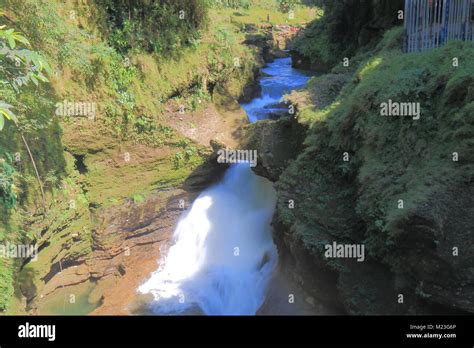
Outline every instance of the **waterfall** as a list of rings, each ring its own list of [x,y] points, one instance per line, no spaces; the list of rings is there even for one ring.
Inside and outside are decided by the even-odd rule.
[[[276,194],[271,183],[267,180],[256,176],[251,170],[249,164],[238,164],[232,166],[226,173],[222,182],[204,191],[194,202],[191,207],[181,218],[175,231],[174,242],[166,256],[160,263],[160,268],[138,289],[141,294],[152,294],[155,301],[151,304],[154,314],[254,315],[264,302],[267,285],[277,264],[277,252],[272,240],[270,223],[276,203]],[[242,106],[247,113],[250,122],[266,119],[270,113],[282,108],[279,102],[284,94],[304,86],[310,77],[306,74],[291,68],[291,58],[277,59],[262,70],[266,75],[259,80],[262,90],[261,96]]]
[[[270,182],[255,175],[248,164],[238,164],[231,167],[226,173],[222,182],[204,191],[196,200],[179,222],[175,234],[175,241],[159,270],[152,274],[151,278],[139,288],[139,292],[152,294],[154,298],[153,311],[158,314],[167,314],[188,313],[199,308],[202,313],[210,315],[222,315],[255,314],[264,300],[266,286],[277,263],[277,252],[272,240],[270,224],[276,201],[276,194]]]

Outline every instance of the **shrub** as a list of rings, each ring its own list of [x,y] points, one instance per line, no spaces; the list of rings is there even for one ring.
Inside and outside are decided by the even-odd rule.
[[[113,46],[123,53],[131,49],[143,49],[149,52],[155,52],[159,54],[166,55],[177,52],[180,48],[192,45],[200,38],[200,31],[207,25],[207,11],[208,5],[207,1],[201,0],[190,1],[186,0],[134,1],[122,0],[102,0],[98,3],[105,9],[108,15],[108,26],[111,32],[109,40]]]

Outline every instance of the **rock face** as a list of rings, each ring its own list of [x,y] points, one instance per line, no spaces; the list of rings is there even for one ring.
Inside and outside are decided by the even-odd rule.
[[[94,251],[92,255],[92,259],[88,261],[92,279],[99,279],[97,292],[102,292],[103,299],[101,307],[95,312],[99,314],[106,314],[124,310],[123,305],[132,301],[136,295],[136,289],[150,273],[156,270],[163,251],[169,246],[173,232],[182,213],[189,205],[191,199],[185,191],[178,189],[172,189],[155,193],[145,202],[138,205],[131,203],[116,210],[111,210],[98,218],[102,221],[94,234]],[[110,286],[110,282],[115,282],[116,286]],[[116,308],[117,304],[123,308]]]
[[[352,208],[358,205],[357,193],[364,189],[350,178],[323,178],[328,175],[324,169],[314,172],[302,163],[314,160],[319,166],[330,165],[319,160],[318,152],[305,152],[305,156],[292,164],[296,166],[291,173],[283,172],[284,177],[276,186],[280,196],[279,207],[273,221],[275,241],[278,247],[282,266],[300,282],[305,289],[323,302],[340,308],[349,314],[456,314],[474,312],[472,273],[472,215],[474,204],[472,187],[465,185],[455,188],[452,193],[434,196],[429,204],[418,206],[408,218],[395,227],[398,233],[390,239],[390,245],[381,245],[379,241],[367,241],[367,231],[370,225]],[[327,259],[324,246],[333,242],[365,245],[367,259],[360,263],[353,259]],[[464,250],[465,255],[453,256],[458,248]],[[291,199],[295,201],[295,208],[290,209],[287,202]],[[399,295],[403,296],[401,304]],[[309,179],[310,174],[315,181]]]
[[[322,69],[317,69],[317,67],[312,66],[311,60],[307,57],[295,50],[290,50],[290,54],[292,58],[292,67],[298,69],[310,70],[313,67],[315,71],[326,71],[327,67],[326,66]]]
[[[331,66],[322,60],[312,60],[308,57],[296,50],[290,50],[290,54],[292,58],[292,67],[298,69],[308,70],[312,70],[318,72],[326,72],[330,70]]]
[[[48,232],[39,250],[46,250],[52,238],[62,238],[54,242],[61,254],[49,256],[43,253],[39,253],[39,260],[45,264],[35,269],[43,272],[41,277],[33,277],[29,268],[22,271],[21,291],[26,298],[26,307],[29,312],[37,314],[53,313],[58,314],[56,309],[51,310],[52,299],[65,296],[87,297],[90,304],[95,303],[98,307],[92,314],[129,314],[137,295],[136,290],[157,267],[162,254],[170,246],[173,232],[183,211],[187,208],[199,193],[220,179],[229,165],[217,163],[218,150],[227,147],[218,141],[212,140],[206,161],[194,170],[181,185],[165,189],[159,189],[138,200],[129,199],[123,204],[89,210],[71,210],[71,218],[58,225],[45,223],[44,230]],[[89,226],[80,215],[90,215],[87,220],[92,222],[92,231],[81,230]],[[73,230],[77,220],[77,233],[72,234],[60,232]],[[91,289],[84,284],[93,284]]]
[[[38,294],[31,293],[33,297],[28,299],[29,307],[35,313],[37,308],[43,311],[43,300],[50,298],[63,289],[69,289],[70,293],[74,295],[76,285],[90,281],[95,282],[95,296],[102,301],[99,313],[124,313],[125,308],[112,308],[118,302],[120,306],[134,298],[136,289],[147,275],[156,269],[162,248],[169,244],[174,229],[181,213],[189,205],[190,197],[185,191],[178,189],[170,189],[154,193],[145,202],[137,204],[131,201],[127,204],[102,211],[93,218],[97,223],[96,227],[92,232],[92,252],[78,257],[74,255],[62,260],[61,265],[52,264],[50,273],[43,280],[45,284]]]
[[[259,175],[267,178],[272,181],[276,181],[284,170],[303,148],[302,143],[306,130],[304,126],[299,123],[293,118],[286,117],[275,120],[267,120],[258,122],[247,126],[247,133],[243,147],[249,150],[257,150],[258,157],[257,161],[257,165],[253,170]]]
[[[229,168],[229,164],[223,163],[218,163],[218,151],[226,148],[226,145],[213,139],[211,142],[212,153],[207,158],[204,164],[197,168],[185,181],[183,187],[188,193],[197,193],[201,192],[208,187],[217,182],[221,179],[225,172]]]
[[[324,169],[308,172],[308,161],[317,161],[320,166],[329,165],[317,159],[320,153],[307,151],[290,165],[295,167],[291,172],[283,170],[267,156],[255,170],[256,173],[275,181],[279,196],[278,208],[273,220],[274,239],[279,251],[281,267],[308,292],[324,304],[351,314],[454,314],[474,312],[472,252],[471,232],[473,228],[472,215],[474,211],[473,188],[468,186],[459,187],[439,202],[434,196],[432,204],[418,207],[409,218],[398,226],[399,234],[392,239],[386,254],[379,257],[372,255],[385,249],[380,246],[367,244],[366,237],[367,224],[354,212],[353,207],[357,205],[357,191],[362,189],[355,181],[342,177],[322,178],[328,174]],[[366,262],[358,262],[354,259],[328,259],[324,253],[324,245],[334,242],[366,245]],[[465,254],[453,258],[453,246],[460,246]],[[322,195],[329,195],[329,200],[320,200]],[[398,303],[399,295],[403,295],[403,303]],[[295,202],[294,208],[289,207],[290,200]]]
[[[302,28],[294,28],[287,25],[280,25],[272,29],[272,40],[275,47],[281,50],[287,50],[289,47],[291,42],[298,33]]]
[[[265,62],[271,62],[276,58],[283,58],[288,57],[288,53],[286,51],[294,37],[297,35],[299,28],[294,28],[284,25],[274,27],[270,25],[262,28],[261,31],[251,30],[247,36],[245,44],[256,46],[261,50],[261,54]]]

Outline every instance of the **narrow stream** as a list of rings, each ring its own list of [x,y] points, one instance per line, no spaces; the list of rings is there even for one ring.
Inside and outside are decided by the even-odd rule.
[[[175,231],[174,242],[167,255],[160,263],[160,268],[138,289],[141,294],[153,294],[152,312],[157,314],[254,315],[264,302],[268,284],[276,267],[278,259],[277,251],[272,239],[270,223],[273,215],[276,201],[276,194],[270,182],[253,174],[249,164],[238,164],[232,166],[226,173],[222,181],[201,193],[187,212],[183,214]],[[277,59],[262,69],[263,75],[260,79],[262,90],[261,96],[242,106],[245,110],[251,123],[268,118],[270,114],[281,111],[280,100],[283,95],[304,86],[310,77],[304,73],[291,68],[291,58]]]

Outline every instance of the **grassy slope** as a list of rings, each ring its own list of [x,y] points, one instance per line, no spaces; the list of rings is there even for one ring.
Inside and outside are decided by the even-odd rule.
[[[221,13],[226,16],[232,17],[232,22],[240,25],[253,24],[257,23],[261,25],[269,24],[274,25],[302,25],[306,24],[315,18],[318,13],[315,9],[300,5],[294,10],[292,15],[289,13],[282,13],[272,6],[268,6],[267,8],[261,7],[253,7],[250,9],[224,9]]]

